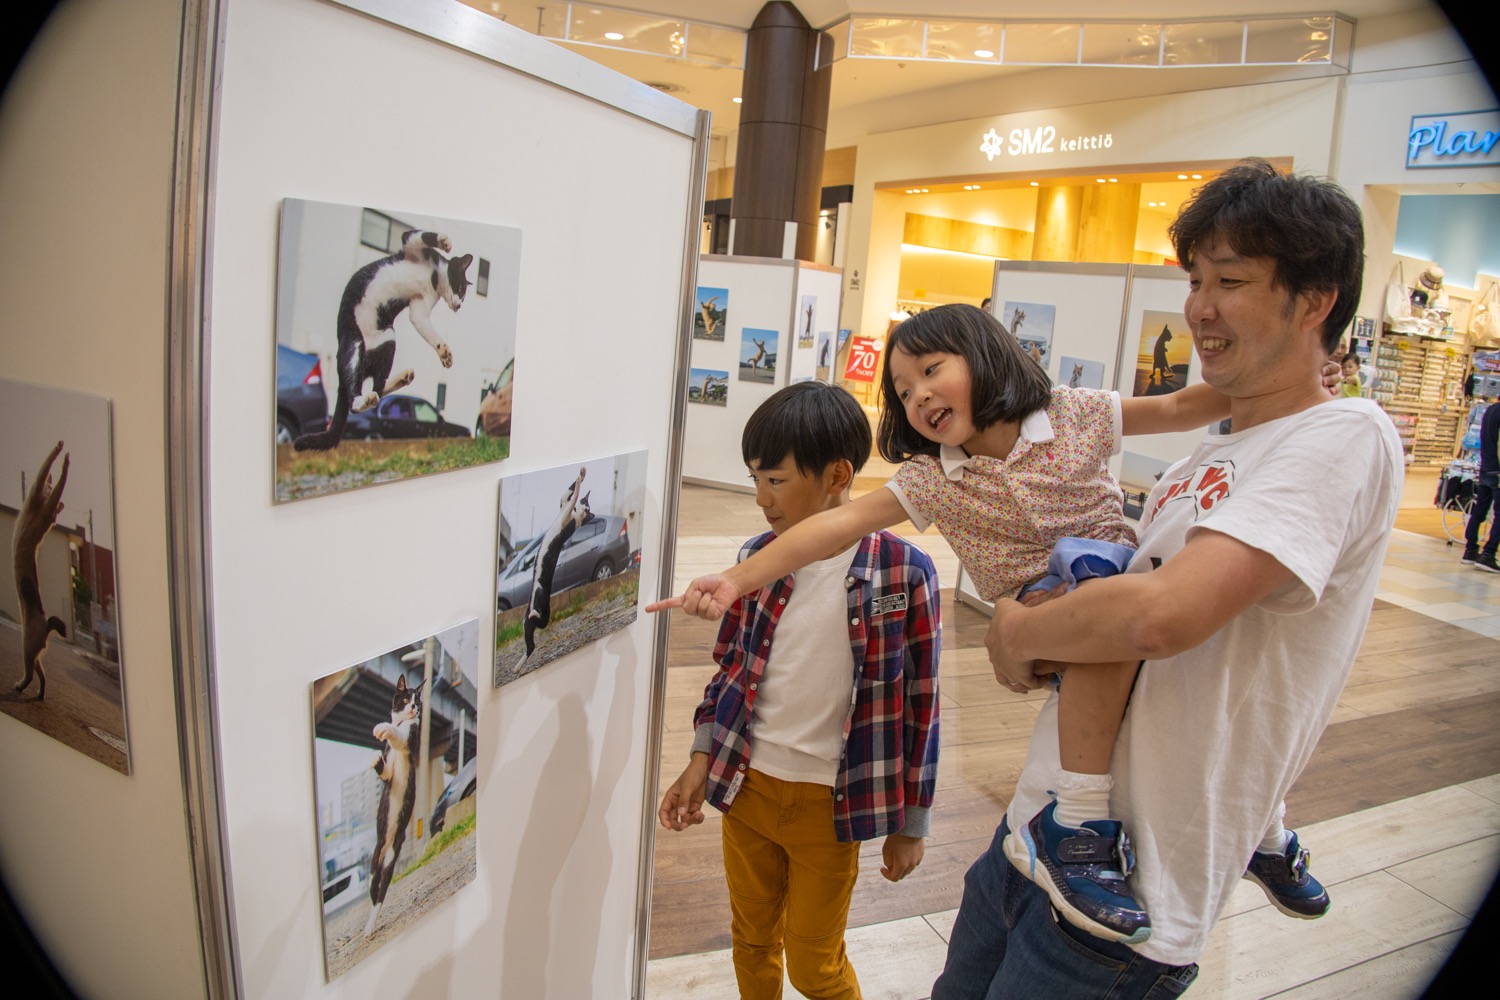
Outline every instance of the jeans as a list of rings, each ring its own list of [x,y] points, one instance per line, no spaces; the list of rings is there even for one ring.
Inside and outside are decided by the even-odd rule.
[[[1500,507],[1500,474],[1490,473],[1480,476],[1476,483],[1475,496],[1466,528],[1466,548],[1476,549],[1479,547],[1479,534],[1482,523],[1493,505]],[[1496,519],[1491,523],[1489,534],[1483,549],[1483,553],[1493,557],[1497,551],[1497,543],[1500,543],[1500,509],[1496,509]]]
[[[1002,842],[1009,829],[1003,821],[987,851],[968,870],[960,909],[950,937],[945,968],[934,985],[931,1000],[1038,1000],[1104,998],[1111,1000],[1163,1000],[1181,995],[1197,975],[1197,965],[1171,967],[1141,956],[1121,943],[1102,940],[1070,925],[1055,914],[1045,893],[1013,866],[1004,855]]]

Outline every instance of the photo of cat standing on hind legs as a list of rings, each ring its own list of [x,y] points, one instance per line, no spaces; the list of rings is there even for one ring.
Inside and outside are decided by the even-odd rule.
[[[42,603],[36,558],[41,545],[63,508],[62,495],[68,479],[70,456],[65,454],[55,487],[50,469],[65,445],[60,440],[46,456],[18,514],[13,535],[13,569],[21,616],[24,674],[13,688],[20,693],[31,684],[34,674],[38,680],[37,702],[45,698],[46,678],[40,659],[52,632],[66,637],[66,626],[59,617],[47,615]]]
[[[333,411],[326,431],[299,436],[294,443],[295,450],[329,450],[339,445],[349,414],[371,408],[384,396],[410,385],[415,375],[410,368],[392,376],[396,348],[394,322],[404,310],[417,331],[434,350],[444,368],[452,368],[452,352],[431,322],[431,313],[440,298],[454,313],[460,309],[470,283],[465,272],[475,258],[470,254],[448,259],[441,252],[452,252],[451,239],[443,234],[413,229],[403,233],[401,251],[358,268],[345,286],[337,318],[337,357],[338,383]],[[364,393],[365,381],[371,381],[371,391]]]
[[[589,505],[589,494],[579,495],[587,469],[583,466],[574,482],[565,492],[560,503],[559,513],[544,532],[534,573],[532,594],[524,625],[526,652],[522,659],[522,663],[534,653],[536,643],[535,632],[548,626],[551,619],[551,586],[557,563],[563,547],[579,527],[592,521],[594,517]]]
[[[373,935],[413,813],[416,796],[416,776],[420,761],[420,723],[422,708],[421,687],[409,688],[404,676],[398,679],[392,702],[390,721],[377,723],[372,735],[384,745],[372,765],[382,784],[376,820],[376,842],[370,865],[370,897],[372,909],[364,931],[365,938]]]

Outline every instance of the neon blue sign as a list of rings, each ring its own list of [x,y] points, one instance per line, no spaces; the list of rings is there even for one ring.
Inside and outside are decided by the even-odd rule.
[[[1408,136],[1406,166],[1410,169],[1500,165],[1500,108],[1459,113],[1413,116]]]

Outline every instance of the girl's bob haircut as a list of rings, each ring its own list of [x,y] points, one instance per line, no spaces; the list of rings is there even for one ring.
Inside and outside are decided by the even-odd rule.
[[[931,308],[899,324],[888,336],[882,373],[882,410],[877,433],[877,447],[884,461],[900,463],[920,454],[937,455],[941,446],[920,434],[910,423],[893,382],[889,359],[898,350],[915,357],[931,353],[947,353],[962,356],[970,369],[972,418],[975,428],[981,431],[1001,421],[1018,421],[1048,405],[1052,390],[1051,379],[992,314],[970,305],[954,304]]]

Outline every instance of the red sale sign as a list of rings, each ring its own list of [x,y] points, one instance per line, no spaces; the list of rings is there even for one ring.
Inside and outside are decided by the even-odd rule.
[[[871,382],[875,380],[879,367],[880,353],[884,346],[883,342],[873,338],[853,337],[850,341],[848,360],[844,376],[845,380]]]

